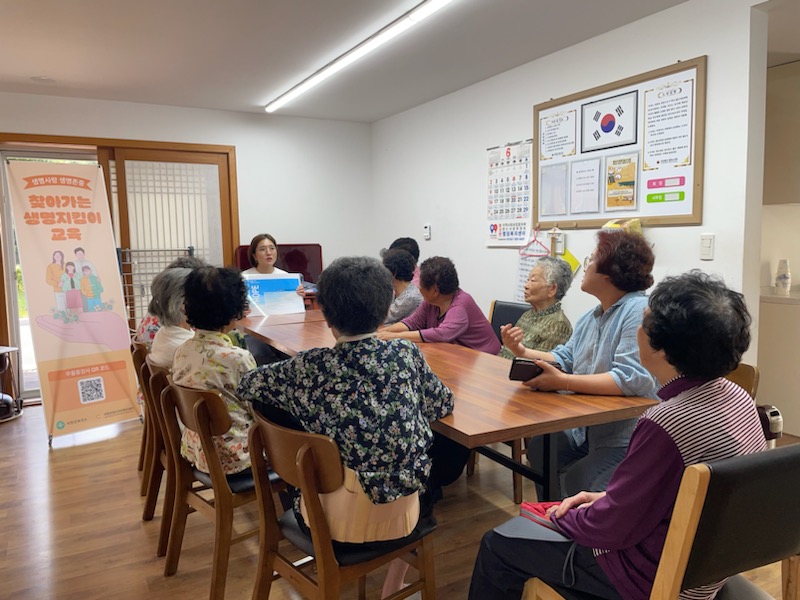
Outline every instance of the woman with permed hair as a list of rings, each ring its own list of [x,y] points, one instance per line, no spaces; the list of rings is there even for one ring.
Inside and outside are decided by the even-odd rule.
[[[571,266],[563,259],[547,256],[538,259],[530,272],[524,287],[525,301],[531,305],[531,309],[522,314],[514,326],[523,332],[522,345],[529,349],[547,351],[567,341],[572,333],[572,326],[561,307],[561,301],[572,283],[573,275]],[[504,345],[499,356],[513,360],[514,354]]]
[[[345,471],[345,481],[353,481],[323,498],[333,543],[370,544],[385,551],[404,545],[417,526],[423,526],[430,518],[430,506],[421,506],[420,496],[431,469],[431,444],[433,437],[430,423],[452,412],[453,394],[430,369],[417,346],[405,340],[379,340],[374,334],[384,319],[393,296],[391,274],[375,258],[343,256],[322,271],[318,284],[318,299],[326,321],[337,341],[333,348],[314,348],[284,361],[260,367],[244,376],[238,390],[242,398],[251,401],[255,410],[274,420],[276,408],[289,413],[305,431],[326,435],[337,441]],[[383,598],[400,589],[407,564],[397,558],[389,570],[383,591]],[[294,501],[294,517],[308,533],[299,498]]]
[[[384,266],[392,273],[393,281],[394,299],[389,309],[384,325],[390,325],[397,322],[413,313],[423,300],[422,296],[418,288],[412,281],[416,265],[414,258],[408,251],[398,248],[386,251],[382,256]]]
[[[444,257],[432,257],[423,262],[420,269],[420,289],[423,301],[414,313],[398,322],[381,329],[377,335],[382,339],[404,338],[416,342],[438,342],[453,343],[491,354],[498,355],[501,346],[490,324],[470,294],[460,289],[458,275],[452,260]]]
[[[597,298],[600,304],[579,319],[569,340],[549,352],[527,349],[522,344],[523,331],[503,325],[501,332],[505,346],[515,355],[535,359],[544,372],[524,384],[535,390],[551,391],[560,390],[597,395],[655,396],[655,382],[639,360],[636,332],[648,301],[643,291],[653,284],[652,271],[654,256],[650,246],[641,234],[631,232],[602,230],[597,233],[597,245],[591,256],[586,258],[581,289]],[[605,489],[614,470],[624,456],[636,419],[622,421],[571,430],[559,434],[558,463],[562,490],[554,490],[554,499],[577,493],[582,490],[601,491]],[[535,443],[528,446],[528,455],[532,465],[541,464],[540,443]],[[561,368],[557,368],[544,361],[556,361]]]
[[[242,375],[256,367],[256,363],[250,352],[234,345],[226,334],[236,326],[237,321],[243,317],[248,305],[246,284],[236,269],[207,266],[192,270],[187,276],[184,287],[184,305],[187,323],[195,329],[195,336],[176,350],[173,363],[173,380],[176,384],[195,389],[220,391],[232,420],[232,426],[226,434],[214,438],[224,472],[230,475],[250,469],[250,462],[247,435],[253,420],[246,403],[235,394]],[[185,428],[180,453],[199,470],[208,473],[208,465],[203,454],[199,435]]]
[[[649,598],[684,470],[689,465],[762,451],[767,446],[752,397],[724,376],[736,367],[750,343],[750,317],[741,294],[727,288],[722,280],[696,270],[679,276],[666,278],[654,289],[637,336],[641,362],[659,382],[659,404],[647,410],[639,419],[625,457],[610,480],[607,492],[582,492],[565,500],[548,515],[559,531],[573,540],[574,544],[507,538],[496,530],[485,534],[474,568],[469,599],[520,598],[526,580],[535,576],[554,586],[600,599]],[[713,598],[725,582],[720,582],[681,592],[680,598]]]

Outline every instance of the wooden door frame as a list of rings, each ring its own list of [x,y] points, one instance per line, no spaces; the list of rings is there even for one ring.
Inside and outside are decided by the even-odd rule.
[[[227,175],[220,170],[220,186],[227,185],[229,202],[228,213],[229,231],[224,231],[225,220],[223,216],[223,254],[224,264],[233,264],[233,254],[239,242],[238,195],[235,146],[122,139],[38,134],[8,133],[0,132],[0,150],[9,149],[26,150],[60,150],[80,148],[96,150],[98,163],[103,167],[108,200],[111,204],[111,195],[110,180],[108,176],[110,160],[114,160],[114,149],[135,150],[159,150],[176,152],[214,154],[220,155],[223,163],[227,165]],[[6,285],[0,288],[0,345],[8,345],[10,334],[8,305],[11,300],[6,295]],[[0,247],[0,275],[5,279],[2,247]]]

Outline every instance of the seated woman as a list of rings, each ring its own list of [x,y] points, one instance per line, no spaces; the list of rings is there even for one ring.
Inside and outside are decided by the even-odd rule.
[[[216,390],[221,392],[232,421],[231,429],[224,435],[214,438],[225,473],[231,475],[250,468],[250,462],[247,437],[249,428],[253,421],[248,405],[234,394],[242,375],[257,366],[249,351],[234,346],[226,333],[235,327],[237,321],[242,318],[247,307],[247,288],[238,270],[207,266],[192,270],[186,278],[184,289],[185,312],[188,324],[195,328],[195,336],[176,349],[173,364],[173,382],[182,386],[204,390]],[[180,453],[198,469],[207,473],[208,469],[199,438],[195,432],[185,429]]]
[[[147,312],[140,321],[132,338],[134,342],[144,343],[150,348],[160,325],[158,318],[153,313],[154,307],[149,305]],[[199,258],[187,256],[181,256],[172,261],[161,273],[168,269],[177,268],[187,268],[191,269],[203,266],[207,264],[205,261]]]
[[[171,368],[173,363],[174,355],[178,347],[188,340],[194,338],[194,332],[188,324],[183,308],[184,300],[184,287],[187,276],[193,271],[189,268],[172,268],[166,269],[155,277],[151,286],[152,297],[148,311],[159,320],[160,328],[156,333],[151,347],[150,358],[156,366]]]
[[[405,340],[380,340],[374,335],[389,309],[393,293],[390,273],[376,260],[364,257],[348,257],[335,260],[321,275],[318,284],[318,299],[323,314],[337,341],[335,347],[311,349],[283,362],[262,366],[243,377],[237,391],[241,397],[252,402],[253,409],[270,417],[275,407],[287,411],[304,430],[332,437],[338,444],[346,470],[344,487],[324,501],[333,539],[342,542],[360,543],[403,538],[413,531],[420,517],[419,493],[423,488],[432,464],[428,454],[433,437],[429,423],[451,413],[453,406],[453,394],[431,371],[418,348]],[[405,569],[398,565],[399,581],[388,582],[385,591],[399,586]],[[304,524],[299,499],[294,504],[299,523]]]
[[[412,282],[416,264],[411,254],[402,249],[393,249],[383,254],[383,264],[391,273],[393,277],[394,300],[390,306],[384,325],[389,325],[397,322],[413,313],[421,303],[423,299],[418,288]]]
[[[243,275],[281,275],[288,274],[286,271],[276,267],[278,256],[277,242],[272,235],[265,233],[263,234],[257,234],[251,241],[248,251],[248,259],[252,267],[242,272]],[[304,296],[305,293],[301,282],[296,290],[299,295]]]
[[[750,318],[742,295],[727,289],[722,281],[696,270],[680,276],[667,278],[654,289],[638,335],[641,361],[662,386],[657,392],[662,402],[645,412],[638,422],[625,457],[611,479],[606,493],[582,492],[563,501],[549,516],[558,528],[576,544],[508,538],[493,530],[485,535],[475,564],[469,599],[520,598],[526,580],[535,576],[553,585],[606,599],[649,598],[685,466],[760,451],[767,447],[754,402],[744,390],[723,377],[737,366],[750,341]],[[713,598],[723,582],[682,592],[680,598]],[[571,566],[574,574],[565,582],[561,575]]]
[[[597,298],[601,304],[579,318],[570,340],[548,352],[527,349],[521,343],[523,331],[506,326],[500,327],[504,343],[514,355],[538,359],[544,373],[524,384],[534,389],[547,391],[561,390],[598,395],[654,396],[655,382],[639,360],[636,335],[647,300],[643,291],[654,283],[651,274],[654,258],[651,248],[639,233],[600,230],[597,237],[598,242],[593,254],[585,262],[581,289]],[[561,476],[561,491],[554,498],[574,494],[581,490],[604,491],[614,470],[623,458],[636,420],[629,420],[570,430],[559,435],[558,463]],[[529,459],[534,467],[541,462],[540,444],[534,443],[528,446]],[[547,364],[544,360],[557,361],[562,370]]]
[[[408,237],[402,237],[396,239],[390,244],[389,248],[382,251],[381,256],[383,257],[385,253],[391,250],[399,249],[406,250],[412,257],[414,261],[414,266],[412,282],[415,286],[419,287],[419,280],[420,270],[418,265],[420,254],[419,245],[415,239]]]
[[[380,339],[402,338],[417,342],[445,342],[454,343],[491,354],[498,354],[501,346],[490,324],[471,296],[459,288],[458,276],[454,265],[449,258],[439,257],[431,257],[423,262],[420,269],[420,289],[423,301],[414,313],[399,322],[381,329],[378,335]]]
[[[561,309],[561,301],[572,283],[573,274],[570,265],[564,260],[547,256],[539,259],[531,270],[524,288],[525,300],[533,307],[521,316],[514,326],[522,332],[521,344],[525,347],[534,350],[548,351],[560,344],[566,343],[572,333],[571,323]],[[515,355],[504,345],[499,356],[512,360]]]

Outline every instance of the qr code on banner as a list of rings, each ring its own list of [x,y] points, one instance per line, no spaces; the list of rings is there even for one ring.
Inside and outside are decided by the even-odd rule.
[[[78,380],[78,385],[80,398],[80,402],[83,404],[105,400],[105,391],[102,377],[97,377],[95,378]]]

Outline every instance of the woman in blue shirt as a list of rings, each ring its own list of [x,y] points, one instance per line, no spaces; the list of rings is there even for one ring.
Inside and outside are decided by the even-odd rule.
[[[655,396],[655,381],[640,362],[636,334],[648,301],[643,291],[652,285],[653,252],[642,235],[630,232],[600,230],[597,247],[585,263],[581,289],[597,298],[600,304],[579,319],[569,340],[548,352],[526,349],[521,343],[522,331],[505,325],[501,330],[504,344],[516,355],[536,359],[543,370],[539,376],[524,383],[535,390],[552,391],[560,390],[585,394],[604,395]],[[624,456],[637,419],[628,420],[570,430],[559,434],[558,460],[561,483],[560,497],[576,494],[580,491],[604,491],[616,466]],[[528,454],[532,465],[540,464],[540,443],[529,444]],[[558,362],[560,370],[548,364],[546,360]]]

